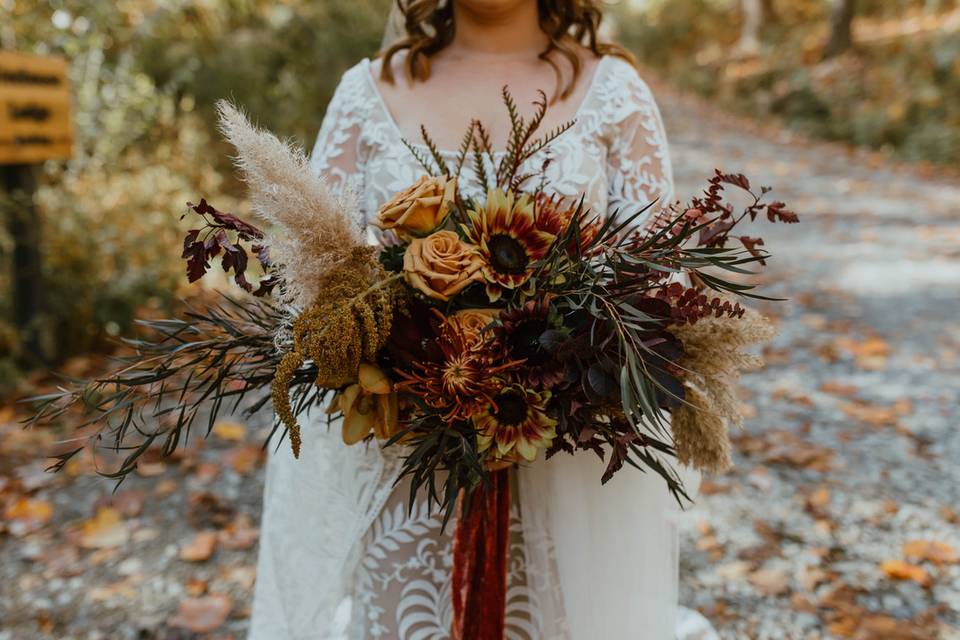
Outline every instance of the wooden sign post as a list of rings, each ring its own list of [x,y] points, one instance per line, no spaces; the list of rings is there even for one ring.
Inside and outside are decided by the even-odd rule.
[[[44,307],[40,245],[41,222],[34,201],[36,186],[36,165],[48,160],[69,158],[72,152],[73,129],[70,111],[71,98],[67,76],[68,66],[64,59],[51,56],[36,56],[0,50],[0,187],[3,203],[9,210],[9,231],[14,243],[12,271],[12,296],[14,320],[20,332],[25,359],[29,363],[45,360],[40,338]]]

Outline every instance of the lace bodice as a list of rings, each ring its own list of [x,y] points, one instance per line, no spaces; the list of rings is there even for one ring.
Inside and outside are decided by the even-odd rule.
[[[545,176],[548,189],[563,197],[579,198],[582,194],[593,212],[631,212],[654,201],[667,202],[672,198],[672,173],[663,125],[651,91],[632,66],[620,58],[605,57],[596,66],[590,87],[576,113],[574,126],[526,164],[522,172],[538,172],[549,155]],[[360,195],[362,213],[368,221],[382,203],[414,182],[424,171],[403,143],[400,130],[376,86],[369,59],[363,61],[345,73],[329,106],[315,146],[313,167],[327,177],[335,190],[350,189]],[[468,161],[461,177],[461,190],[470,197],[482,196],[480,183]],[[444,149],[443,154],[455,158],[455,152]]]
[[[361,638],[430,640],[446,638],[450,623],[450,528],[444,532],[422,497],[407,510],[408,484],[397,483],[397,452],[372,446],[345,447],[339,438],[340,425],[314,421],[304,429],[302,457],[295,461],[284,446],[270,452],[251,640],[343,640]],[[589,637],[629,638],[642,628],[645,640],[671,638],[676,574],[675,535],[669,525],[667,491],[650,473],[617,480],[601,493],[598,480],[603,468],[589,455],[519,469],[512,517],[507,616],[507,640],[578,640]],[[546,163],[546,189],[563,197],[583,198],[594,213],[632,213],[652,203],[672,200],[672,174],[663,125],[651,92],[633,67],[617,57],[601,58],[575,116],[575,124],[521,169],[536,174]],[[325,115],[310,162],[336,192],[352,192],[359,199],[361,223],[369,222],[381,204],[422,176],[423,170],[403,142],[399,128],[377,88],[368,59],[345,72]],[[470,197],[482,197],[481,186],[468,161],[460,178],[461,189]],[[625,563],[612,552],[632,546],[639,548]],[[609,583],[602,596],[593,584],[597,571]]]

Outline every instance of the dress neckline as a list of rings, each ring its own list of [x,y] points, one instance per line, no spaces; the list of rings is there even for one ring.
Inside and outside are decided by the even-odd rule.
[[[405,139],[399,125],[387,105],[373,75],[372,68],[372,61],[368,58],[364,58],[362,62],[362,68],[365,81],[373,95],[376,102],[384,118],[392,132],[401,140]],[[581,120],[581,116],[587,105],[591,100],[603,72],[609,55],[602,55],[592,75],[586,91],[583,96],[574,114],[571,119],[574,123],[571,129],[576,127]],[[458,155],[458,151],[443,149],[438,150],[441,155],[454,157]],[[411,146],[421,149],[427,149],[426,144],[408,141]],[[498,150],[493,152],[495,156],[506,154],[506,150]],[[569,129],[566,133],[570,133]]]

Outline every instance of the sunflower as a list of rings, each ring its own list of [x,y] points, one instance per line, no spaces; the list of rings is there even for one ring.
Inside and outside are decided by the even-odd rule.
[[[556,237],[553,233],[537,228],[533,202],[528,195],[517,196],[512,192],[490,189],[485,205],[468,211],[469,224],[463,226],[468,241],[477,246],[484,260],[482,274],[487,284],[487,294],[491,301],[499,300],[504,289],[515,289],[526,283],[532,274],[537,261],[546,255]]]
[[[551,311],[550,300],[545,298],[528,301],[519,308],[502,311],[500,315],[501,325],[496,327],[493,331],[502,339],[509,358],[524,360],[524,367],[515,374],[525,383],[535,388],[549,388],[563,381],[567,375],[564,364],[557,359],[545,344],[544,337],[560,333],[562,325]]]
[[[478,443],[481,451],[489,450],[494,444],[492,455],[498,459],[518,462],[522,460],[532,462],[536,459],[538,450],[549,448],[556,436],[556,420],[546,415],[546,406],[551,396],[549,391],[535,392],[518,385],[507,385],[496,394],[483,412],[472,418],[478,433]]]
[[[491,334],[490,339],[478,340],[461,323],[447,320],[442,326],[434,344],[439,357],[413,363],[413,372],[397,371],[405,379],[396,386],[398,390],[420,397],[427,406],[441,412],[445,421],[469,420],[473,415],[485,409],[504,385],[507,374],[521,365],[521,361],[507,359],[499,341]]]

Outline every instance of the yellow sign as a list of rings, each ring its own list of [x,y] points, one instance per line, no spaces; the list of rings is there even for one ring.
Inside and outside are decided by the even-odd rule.
[[[67,75],[68,66],[64,59],[53,56],[36,56],[0,50],[0,164],[32,164],[51,159],[69,158],[72,152],[73,130],[70,110],[71,100]]]

